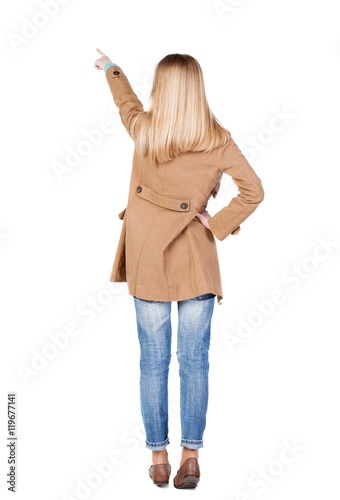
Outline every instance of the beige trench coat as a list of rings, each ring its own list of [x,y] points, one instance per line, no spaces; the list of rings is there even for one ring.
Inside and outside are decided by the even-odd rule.
[[[122,227],[110,278],[110,282],[127,282],[129,294],[145,300],[168,301],[184,300],[206,293],[214,293],[220,305],[223,297],[219,263],[215,238],[222,241],[230,234],[237,234],[243,221],[254,212],[264,197],[262,183],[231,136],[228,145],[206,152],[185,152],[170,162],[152,167],[148,157],[141,157],[134,151],[127,207],[118,215],[122,222]],[[106,78],[123,123],[130,135],[132,119],[144,109],[120,66],[110,66],[106,72]],[[231,176],[239,190],[238,195],[209,219],[210,231],[196,217],[197,212],[202,212],[224,173]],[[143,115],[137,119],[135,130],[137,134]]]

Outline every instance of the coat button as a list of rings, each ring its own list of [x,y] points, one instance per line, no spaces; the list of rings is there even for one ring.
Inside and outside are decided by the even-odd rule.
[[[180,208],[185,209],[189,208],[188,207],[188,204],[183,202],[180,206]]]
[[[140,186],[138,186],[136,190],[139,194],[142,190],[142,187]]]
[[[118,71],[114,71],[113,73],[114,75],[118,75],[121,73]]]

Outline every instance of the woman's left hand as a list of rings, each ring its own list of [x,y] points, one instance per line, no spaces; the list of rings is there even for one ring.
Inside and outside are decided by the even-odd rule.
[[[200,221],[207,229],[211,230],[209,224],[209,220],[211,217],[211,216],[206,209],[201,213],[197,213],[196,216]]]
[[[102,56],[96,60],[94,65],[96,69],[101,70],[105,67],[105,65],[112,62],[109,57],[104,54],[101,50],[97,48],[97,52]]]

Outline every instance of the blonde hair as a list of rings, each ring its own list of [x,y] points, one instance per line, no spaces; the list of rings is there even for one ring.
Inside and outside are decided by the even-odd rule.
[[[184,54],[168,54],[156,66],[150,98],[150,110],[143,113],[144,117],[141,121],[137,136],[134,137],[137,151],[143,156],[150,156],[152,164],[166,162],[176,157],[181,153],[189,151],[196,152],[203,151],[207,152],[228,142],[229,133],[218,121],[210,109],[206,96],[202,70],[198,62],[194,57]]]

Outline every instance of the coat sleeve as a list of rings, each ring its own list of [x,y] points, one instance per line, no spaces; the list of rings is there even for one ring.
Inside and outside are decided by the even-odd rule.
[[[223,240],[230,234],[237,234],[240,230],[240,224],[246,220],[255,210],[264,198],[264,192],[261,181],[231,136],[230,135],[228,143],[219,150],[219,169],[224,173],[231,176],[233,181],[237,186],[239,190],[238,195],[232,199],[228,205],[223,208],[209,219],[209,225],[211,230],[218,240]]]
[[[144,111],[142,104],[133,90],[127,78],[122,69],[118,66],[111,66],[106,70],[105,76],[111,91],[114,101],[118,108],[123,124],[132,138],[132,128],[134,120],[138,115]]]

